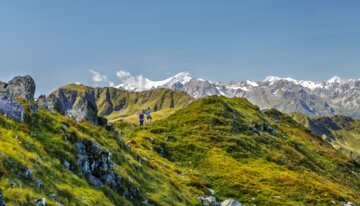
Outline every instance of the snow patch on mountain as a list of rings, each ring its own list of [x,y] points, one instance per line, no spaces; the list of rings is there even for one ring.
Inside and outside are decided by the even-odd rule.
[[[177,83],[184,84],[188,82],[193,78],[190,73],[186,72],[183,72],[171,77],[164,80],[158,81],[154,81],[144,77],[143,75],[139,75],[135,76],[130,73],[126,71],[121,70],[116,73],[116,74],[119,79],[122,83],[114,87],[118,88],[122,88],[126,90],[133,91],[141,91],[153,89],[166,87],[170,87],[175,84]]]

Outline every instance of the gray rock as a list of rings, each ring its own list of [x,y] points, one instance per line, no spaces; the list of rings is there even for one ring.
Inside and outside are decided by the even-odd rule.
[[[24,177],[28,179],[31,179],[32,177],[32,171],[30,169],[26,168],[23,172],[22,174],[23,176]]]
[[[31,114],[36,114],[38,111],[38,105],[36,104],[30,104],[28,107]]]
[[[242,206],[242,204],[237,201],[233,199],[228,199],[224,201],[221,203],[221,206]]]
[[[220,204],[219,204],[214,196],[210,196],[206,198],[200,197],[200,202],[201,200],[202,205],[207,206],[220,206]]]
[[[73,91],[61,88],[57,91],[49,95],[46,99],[46,103],[41,103],[49,110],[55,110],[62,114],[74,119],[77,121],[88,121],[94,124],[98,124],[98,115],[97,117],[98,109],[95,101],[95,95],[93,90],[85,91],[85,93],[81,95],[78,91]]]
[[[38,189],[42,189],[44,186],[43,181],[41,180],[36,180],[36,186]]]
[[[53,193],[49,195],[50,198],[54,200],[55,200],[57,196],[55,196],[57,195]]]
[[[101,177],[101,179],[104,183],[105,184],[109,186],[111,188],[115,188],[117,186],[115,174],[114,173],[111,173],[107,174]]]
[[[344,205],[342,206],[356,206],[356,204],[352,202],[347,202],[342,204]]]
[[[99,188],[103,186],[103,184],[100,179],[99,179],[96,177],[92,175],[89,175],[88,178],[89,182],[95,187],[98,187]]]
[[[63,161],[63,166],[68,170],[70,170],[71,166],[71,164],[66,160]]]
[[[19,97],[28,100],[33,100],[36,87],[35,82],[31,76],[27,75],[28,76],[18,76],[14,78],[7,84],[6,89],[9,93],[10,95],[14,97]]]
[[[0,93],[0,113],[1,113],[5,116],[12,118],[18,121],[23,121],[24,119],[24,110],[23,106],[8,94],[5,94],[1,95]]]
[[[46,96],[45,95],[41,95],[37,98],[36,103],[37,103],[39,107],[43,108],[48,109],[47,100]]]

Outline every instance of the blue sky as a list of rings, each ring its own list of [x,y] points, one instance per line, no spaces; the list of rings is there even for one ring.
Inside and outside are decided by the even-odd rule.
[[[235,0],[213,1],[191,0],[171,1],[149,0],[139,1],[19,1],[0,1],[0,80],[7,81],[14,75],[31,74],[37,82],[38,93],[47,93],[61,85],[71,82],[79,82],[92,85],[90,69],[107,76],[108,80],[117,83],[116,70],[127,70],[134,74],[141,74],[155,80],[164,78],[182,71],[188,71],[195,76],[215,81],[225,82],[242,79],[259,80],[264,79],[266,75],[288,76],[298,79],[323,80],[336,75],[346,78],[360,78],[360,1],[311,0],[267,0],[261,1],[251,0],[247,1]]]

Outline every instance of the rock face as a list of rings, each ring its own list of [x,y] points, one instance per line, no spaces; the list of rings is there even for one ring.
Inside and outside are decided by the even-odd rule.
[[[16,97],[20,97],[27,100],[33,100],[34,98],[35,91],[36,87],[35,82],[31,76],[27,75],[28,76],[18,76],[14,78],[7,84],[2,83],[2,86],[0,83],[0,88],[4,88],[2,89],[0,89],[0,91],[5,89],[11,96]]]
[[[19,121],[23,121],[24,117],[24,110],[23,106],[8,94],[5,94],[1,95],[0,93],[0,113],[1,113],[5,116],[12,118]]]
[[[93,141],[86,141],[82,142],[75,142],[77,164],[81,169],[81,171],[91,184],[95,187],[101,187],[105,184],[115,191],[122,195],[124,195],[129,198],[134,198],[138,196],[140,192],[138,188],[133,185],[132,183],[113,171],[114,167],[114,164],[111,160],[111,153],[105,151],[105,149],[97,143]]]
[[[57,92],[53,93],[47,98],[42,96],[38,100],[38,104],[43,107],[49,110],[56,110],[60,113],[67,116],[72,118],[78,121],[88,121],[94,124],[97,124],[97,114],[98,110],[96,105],[94,93],[93,91],[85,91],[84,94],[79,94],[79,91],[74,91],[63,89],[59,89]]]

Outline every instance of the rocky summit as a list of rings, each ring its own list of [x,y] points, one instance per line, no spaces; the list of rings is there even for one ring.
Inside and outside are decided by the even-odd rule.
[[[140,92],[132,92],[111,87],[96,88],[73,84],[64,86],[45,96],[41,96],[35,101],[31,98],[26,98],[31,90],[27,89],[26,82],[16,84],[23,86],[10,93],[9,84],[2,83],[0,101],[0,205],[32,205],[46,202],[46,205],[102,205],[106,206],[119,205],[190,206],[295,205],[360,205],[360,168],[358,160],[359,138],[359,120],[344,116],[324,117],[308,117],[299,113],[286,114],[274,109],[262,110],[245,98],[216,96],[193,99],[187,93],[163,88]],[[153,119],[142,127],[138,126],[137,116],[140,110],[151,108]]]

